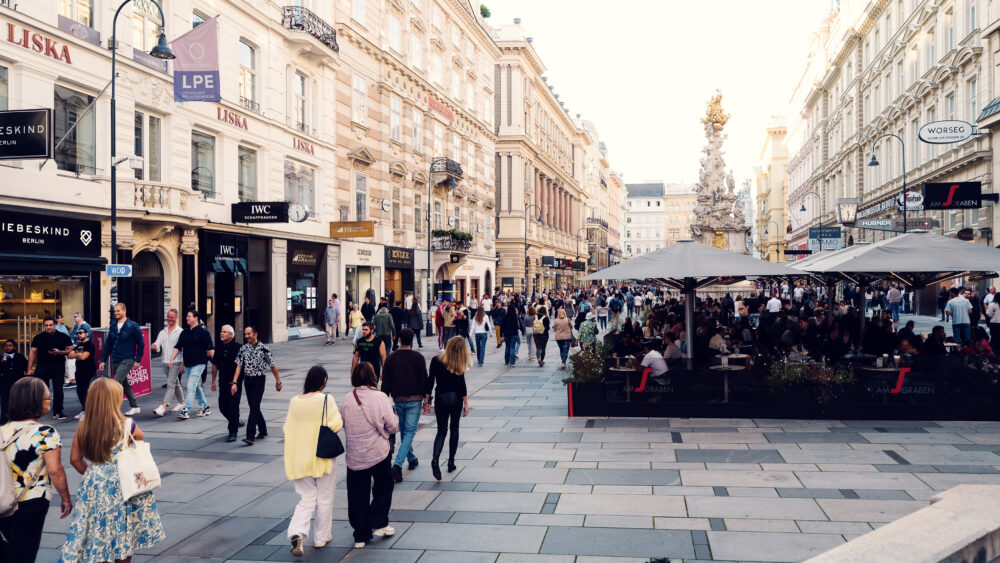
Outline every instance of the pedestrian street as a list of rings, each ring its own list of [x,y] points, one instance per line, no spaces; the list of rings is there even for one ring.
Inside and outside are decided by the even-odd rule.
[[[279,394],[269,385],[263,404],[270,435],[252,446],[226,442],[225,419],[216,411],[217,394],[208,393],[214,412],[206,418],[156,417],[151,413],[163,393],[155,376],[153,395],[140,399],[142,413],[135,418],[152,446],[164,483],[155,493],[168,538],[134,557],[134,561],[440,561],[555,562],[646,561],[652,557],[670,557],[672,561],[799,561],[826,550],[927,505],[932,495],[961,483],[1000,484],[1000,422],[821,421],[730,419],[567,419],[563,370],[527,361],[523,347],[517,367],[503,366],[494,340],[490,340],[486,366],[469,370],[470,414],[462,422],[456,471],[435,482],[429,466],[435,426],[433,415],[423,415],[414,448],[421,464],[394,488],[390,520],[397,533],[355,551],[347,518],[343,457],[339,467],[332,543],[317,551],[307,539],[304,558],[291,556],[285,530],[298,496],[284,476],[280,427],[289,398],[300,391],[306,369],[318,362],[332,374],[327,390],[340,401],[349,390],[350,343],[324,346],[320,338],[272,345],[285,385]],[[38,561],[56,561],[69,523],[50,510]],[[56,423],[64,439],[63,458],[67,465],[74,420]],[[76,413],[75,395],[67,392],[67,414]],[[80,476],[69,470],[70,491],[78,490]],[[423,351],[427,359],[437,352],[428,346]]]

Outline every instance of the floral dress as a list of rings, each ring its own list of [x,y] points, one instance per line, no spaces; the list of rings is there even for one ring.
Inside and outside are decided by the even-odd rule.
[[[66,542],[63,546],[60,562],[81,562],[122,560],[132,556],[136,550],[149,547],[165,539],[165,535],[154,497],[152,492],[142,494],[126,501],[122,499],[117,462],[118,455],[123,449],[125,441],[121,441],[113,448],[111,458],[108,462],[90,465],[86,471],[76,497],[73,515]],[[127,418],[129,427],[134,427],[131,420]]]

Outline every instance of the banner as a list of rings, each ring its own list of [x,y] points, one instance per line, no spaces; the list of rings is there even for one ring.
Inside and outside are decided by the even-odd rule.
[[[150,343],[150,327],[141,327],[144,344],[144,351],[141,361],[133,366],[127,377],[135,398],[141,397],[152,393]],[[95,363],[99,364],[103,355],[107,334],[107,329],[93,329],[92,335],[95,348]],[[98,370],[96,376],[107,376],[106,372]],[[111,370],[110,363],[105,366],[107,371]]]
[[[209,102],[221,102],[221,92],[219,78],[219,62],[217,40],[217,16],[205,22],[174,40],[171,45],[176,57],[174,61],[174,94],[176,102],[198,101]]]

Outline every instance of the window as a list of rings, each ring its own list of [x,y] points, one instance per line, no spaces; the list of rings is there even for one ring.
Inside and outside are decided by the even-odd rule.
[[[914,48],[911,55],[911,83],[916,82],[919,76],[919,52]]]
[[[935,108],[931,108],[927,110],[928,123],[936,121],[936,112]],[[934,159],[936,156],[936,144],[928,144],[929,159]]]
[[[476,229],[476,223],[475,212],[473,209],[469,209],[468,214],[468,232],[471,234],[475,233]]]
[[[437,230],[442,229],[442,210],[440,201],[435,201],[433,205],[433,228]]]
[[[134,155],[144,157],[143,168],[134,169],[135,178],[140,180],[145,179],[154,182],[161,182],[161,121],[159,117],[146,115],[137,111],[134,120]]]
[[[452,133],[451,154],[451,159],[457,162],[461,162],[461,139],[458,133]]]
[[[422,226],[425,220],[425,212],[422,206],[422,196],[418,194],[414,198],[414,224],[416,233],[422,233]]]
[[[977,99],[977,79],[973,78],[967,82],[968,100],[968,106],[967,121],[974,122],[978,116],[979,111]]]
[[[240,146],[238,150],[238,158],[239,162],[238,175],[238,195],[240,201],[257,201],[257,154],[255,150],[246,147]]]
[[[459,76],[459,72],[453,68],[451,72],[451,91],[453,99],[460,100],[462,91],[461,82]]]
[[[401,215],[402,211],[401,186],[398,184],[394,184],[392,190],[392,205],[391,209],[392,215],[392,224],[393,228],[398,230],[403,228]]]
[[[239,81],[238,86],[241,105],[246,108],[255,111],[259,110],[255,95],[256,85],[256,77],[255,68],[256,56],[255,49],[243,40],[239,40]]]
[[[914,166],[920,165],[919,152],[920,143],[919,136],[919,122],[915,119],[911,121],[912,137],[910,142],[912,147],[912,161]]]
[[[93,101],[93,97],[55,84],[53,114],[54,126],[53,135],[56,140],[65,138],[60,146],[56,149],[54,158],[59,169],[84,174],[96,174],[96,125],[95,112],[91,111],[83,115],[85,110]],[[3,76],[6,80],[6,71]]]
[[[400,98],[393,95],[390,99],[390,131],[391,139],[396,142],[402,142],[401,122],[402,120],[402,103]]]
[[[58,14],[62,16],[70,19],[92,28],[91,21],[92,23],[93,11],[92,0],[59,0]]]
[[[367,176],[360,172],[354,171],[354,220],[360,221],[367,219]]]
[[[398,53],[402,53],[400,27],[399,19],[391,14],[388,18],[389,47]]]
[[[950,15],[946,15],[946,25],[947,25],[945,38],[946,42],[946,51],[950,51],[954,49],[955,34],[954,19],[954,15],[948,14]]]
[[[977,28],[977,15],[976,11],[977,7],[977,0],[968,0],[967,23],[967,28],[966,32],[970,33]]]
[[[958,227],[958,211],[954,210],[948,212],[948,229],[952,231],[956,230]]]
[[[443,13],[440,7],[434,4],[432,11],[432,25],[439,30],[443,29],[442,23],[443,19]]]
[[[947,119],[952,120],[955,118],[955,98],[954,94],[949,94],[946,98],[946,103]]]
[[[902,95],[905,89],[904,82],[903,62],[901,61],[896,63],[896,70],[897,86],[896,90],[898,95]]]
[[[352,18],[361,25],[365,25],[365,0],[352,0]]]
[[[306,132],[306,86],[307,78],[300,72],[295,72],[293,76],[293,92],[294,100],[293,115],[298,129]]]
[[[0,65],[0,110],[8,110],[9,89],[8,74],[8,68]]]
[[[431,58],[431,66],[430,70],[431,80],[438,85],[443,85],[441,62],[440,53],[434,52]]]
[[[460,48],[461,44],[461,31],[457,25],[453,24],[451,31],[451,39],[452,45],[456,47],[456,48]]]
[[[453,222],[452,227],[457,230],[461,230],[461,210],[459,206],[455,206],[453,210],[453,214],[449,221]]]
[[[493,223],[491,218],[488,215],[485,224],[485,236],[484,241],[487,246],[491,245],[492,236],[491,232]]]
[[[313,169],[303,164],[299,164],[289,161],[285,161],[284,170],[285,174],[285,199],[290,202],[294,202],[301,203],[306,206],[310,213],[314,212],[315,174]]]
[[[475,156],[475,146],[471,140],[466,143],[467,155],[466,165],[469,167],[468,173],[474,176],[475,174],[474,170]]]
[[[133,4],[133,48],[147,52],[151,51],[158,41],[159,36],[161,32],[159,16],[159,12],[154,9],[148,11],[148,13],[135,4]]]
[[[423,152],[423,113],[418,109],[414,107],[413,116],[412,134],[413,142],[413,150],[417,152]]]
[[[367,97],[365,79],[355,74],[352,78],[352,121],[361,125],[365,125],[367,113],[366,106]]]
[[[191,144],[191,184],[192,190],[199,191],[206,197],[215,197],[215,137],[196,131],[192,131]]]
[[[466,106],[471,110],[473,110],[475,105],[474,84],[471,80],[466,82],[466,91],[465,96]]]
[[[413,33],[410,37],[410,45],[411,65],[417,68],[424,68],[423,55],[423,49],[422,36]]]
[[[437,158],[444,155],[443,144],[444,135],[443,130],[443,125],[439,122],[435,120],[434,125],[434,136],[433,157]]]
[[[970,209],[966,210],[967,216],[966,226],[970,227],[974,227],[978,225],[979,221],[979,209]]]
[[[200,14],[196,12],[192,12],[192,29],[197,27],[205,22],[206,18]]]

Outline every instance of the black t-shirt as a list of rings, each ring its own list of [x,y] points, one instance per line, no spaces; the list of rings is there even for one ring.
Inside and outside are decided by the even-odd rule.
[[[381,356],[379,351],[382,344],[382,340],[378,338],[374,338],[370,341],[366,340],[362,338],[357,341],[355,350],[359,353],[359,362],[367,362],[371,364],[377,376],[381,370]]]
[[[76,374],[78,378],[84,376],[92,378],[96,375],[95,351],[95,347],[92,341],[88,340],[87,342],[76,345],[74,350],[78,353],[89,352],[88,359],[76,359]]]
[[[36,356],[38,365],[47,366],[64,366],[66,358],[64,355],[54,355],[48,353],[54,348],[63,351],[68,347],[72,346],[72,341],[69,336],[58,331],[56,331],[51,334],[43,331],[37,335],[32,339],[31,346],[37,350]]]
[[[207,330],[200,325],[183,331],[179,338],[175,348],[182,351],[185,366],[191,367],[207,363],[208,361],[207,351],[214,349],[211,338],[211,336]]]
[[[464,374],[455,374],[448,369],[437,355],[431,360],[428,380],[425,394],[430,394],[435,387],[436,381],[436,393],[458,392],[461,397],[467,396],[467,389]]]

